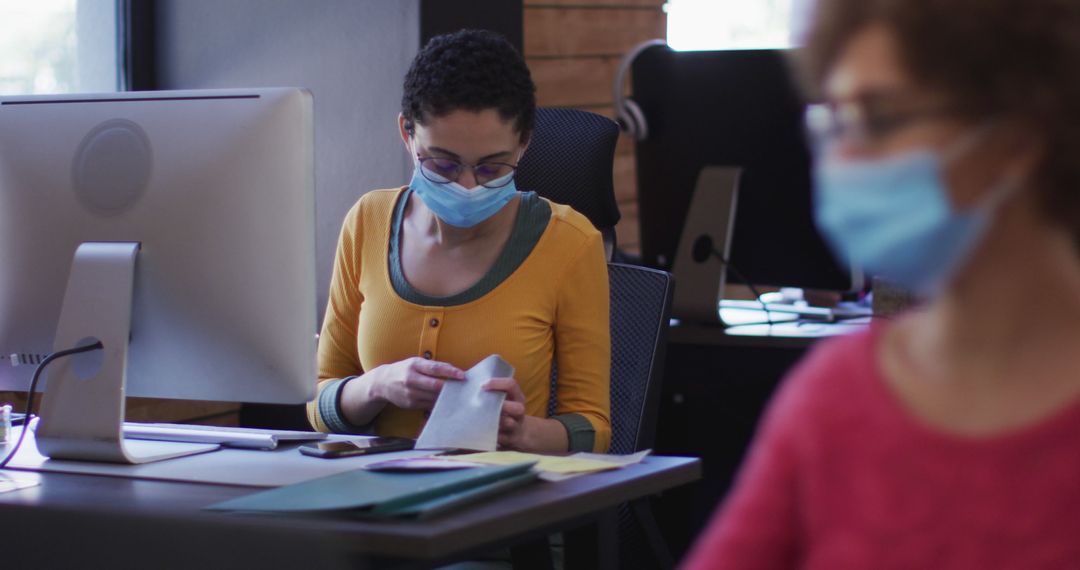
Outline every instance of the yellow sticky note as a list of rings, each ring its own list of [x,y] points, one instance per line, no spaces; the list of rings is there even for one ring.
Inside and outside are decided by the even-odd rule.
[[[534,454],[512,451],[495,451],[493,452],[484,452],[460,455],[448,455],[439,457],[450,460],[465,461],[495,465],[507,465],[526,462],[539,462],[544,459],[544,456]]]
[[[445,456],[446,459],[498,465],[506,465],[533,461],[537,462],[535,469],[544,472],[564,474],[593,472],[619,468],[619,464],[597,460],[577,458],[572,456],[549,456],[510,451],[498,451],[463,455]]]

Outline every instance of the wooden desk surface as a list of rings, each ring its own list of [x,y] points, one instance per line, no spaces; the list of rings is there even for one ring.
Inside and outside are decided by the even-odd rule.
[[[701,461],[694,458],[657,456],[619,470],[591,474],[558,483],[541,482],[426,521],[371,522],[327,517],[300,517],[237,515],[201,511],[202,507],[257,490],[248,487],[142,480],[106,476],[0,471],[20,477],[40,477],[42,485],[0,494],[0,520],[9,523],[30,513],[56,512],[54,519],[74,512],[107,518],[116,515],[151,525],[157,522],[193,523],[206,530],[220,525],[222,531],[264,532],[269,535],[309,543],[330,541],[352,553],[370,558],[415,559],[439,559],[508,542],[518,537],[556,531],[585,520],[599,512],[629,500],[654,494],[701,478]],[[50,517],[39,517],[45,527]]]

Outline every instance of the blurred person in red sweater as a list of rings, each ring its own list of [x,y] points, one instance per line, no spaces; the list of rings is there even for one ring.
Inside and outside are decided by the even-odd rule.
[[[807,127],[815,142],[815,214],[820,229],[838,254],[925,297],[925,305],[859,334],[820,344],[789,376],[768,409],[737,482],[685,562],[685,568],[1080,568],[1080,217],[1080,0],[819,0],[804,49],[795,57],[817,104],[807,109]]]

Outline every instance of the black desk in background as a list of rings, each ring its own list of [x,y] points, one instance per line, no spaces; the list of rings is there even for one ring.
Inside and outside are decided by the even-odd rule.
[[[755,431],[760,415],[784,375],[819,340],[828,336],[806,329],[801,336],[771,336],[767,333],[741,336],[729,333],[720,326],[674,325],[670,329],[665,364],[663,388],[657,426],[656,453],[694,456],[702,459],[703,478],[693,484],[669,491],[653,501],[655,515],[674,556],[679,560],[706,525],[715,508],[727,493]]]

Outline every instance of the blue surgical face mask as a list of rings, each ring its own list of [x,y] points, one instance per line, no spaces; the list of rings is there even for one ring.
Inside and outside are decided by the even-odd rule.
[[[916,293],[929,294],[939,289],[971,254],[990,224],[994,212],[1010,188],[1004,185],[994,191],[980,204],[965,211],[953,209],[944,176],[945,164],[972,146],[986,130],[980,129],[942,153],[921,149],[880,159],[847,160],[822,157],[815,166],[815,219],[835,254],[861,267],[869,273],[883,276]]]
[[[437,183],[427,179],[420,171],[422,167],[414,157],[414,173],[409,186],[434,214],[449,225],[462,228],[472,227],[491,217],[512,200],[517,191],[512,172],[501,178],[492,181],[491,185],[497,185],[509,179],[506,185],[495,188],[480,186],[468,190],[456,182]]]

